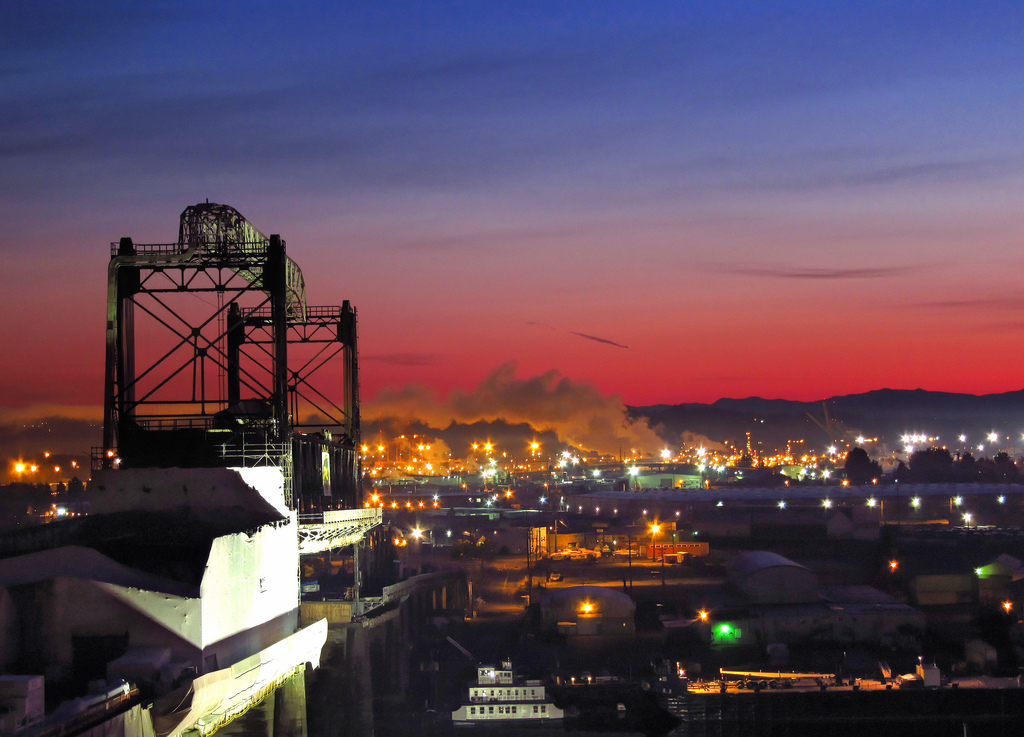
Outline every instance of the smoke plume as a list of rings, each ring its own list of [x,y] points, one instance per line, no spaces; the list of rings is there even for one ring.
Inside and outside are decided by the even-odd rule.
[[[443,428],[453,423],[465,424],[500,421],[512,424],[526,423],[539,432],[552,431],[561,441],[578,448],[605,454],[627,453],[634,449],[643,453],[656,454],[664,444],[643,419],[632,421],[628,418],[626,408],[618,395],[602,396],[592,385],[573,381],[554,370],[532,377],[520,378],[515,375],[517,365],[512,362],[496,367],[473,391],[453,390],[446,398],[421,385],[408,385],[398,390],[384,390],[373,400],[364,404],[364,417],[375,416],[419,421],[435,428]]]

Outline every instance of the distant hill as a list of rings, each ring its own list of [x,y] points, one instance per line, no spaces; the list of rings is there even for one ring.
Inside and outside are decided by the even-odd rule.
[[[912,390],[883,389],[865,393],[832,397],[816,403],[754,397],[739,399],[721,399],[711,404],[693,403],[628,408],[632,417],[646,419],[668,443],[690,433],[716,442],[729,441],[742,445],[747,431],[765,450],[784,447],[788,440],[804,440],[803,450],[820,449],[837,440],[853,440],[859,435],[878,438],[892,447],[900,447],[903,434],[925,434],[938,437],[940,446],[959,447],[958,435],[967,435],[966,447],[986,443],[985,435],[993,431],[1000,433],[1000,449],[1024,446],[1024,390],[998,394],[978,395]]]

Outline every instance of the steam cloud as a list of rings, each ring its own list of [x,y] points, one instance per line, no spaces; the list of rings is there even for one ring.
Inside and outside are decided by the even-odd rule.
[[[533,377],[521,378],[515,376],[516,364],[512,362],[497,367],[471,392],[455,389],[445,398],[421,385],[409,385],[397,390],[384,390],[372,401],[365,403],[364,417],[372,413],[378,416],[416,420],[436,428],[444,428],[453,422],[465,424],[503,420],[508,423],[525,423],[539,431],[552,431],[564,442],[578,448],[605,454],[616,454],[634,449],[655,455],[664,445],[644,419],[632,421],[628,418],[626,408],[618,395],[603,396],[589,384],[573,381],[554,370]]]

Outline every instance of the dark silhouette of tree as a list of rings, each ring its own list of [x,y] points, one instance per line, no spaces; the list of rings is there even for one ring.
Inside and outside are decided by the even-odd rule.
[[[917,482],[932,483],[952,482],[954,478],[953,471],[953,458],[947,449],[933,447],[914,452],[909,459],[909,466],[912,479]]]
[[[980,471],[977,461],[970,452],[966,452],[957,459],[954,463],[954,476],[957,481],[966,483],[978,481]]]
[[[1011,457],[1005,452],[999,452],[992,461],[1000,481],[1009,483],[1017,481],[1020,475],[1017,466]]]
[[[877,461],[872,461],[864,448],[856,447],[848,452],[844,469],[847,479],[853,484],[866,484],[881,476],[881,468]]]

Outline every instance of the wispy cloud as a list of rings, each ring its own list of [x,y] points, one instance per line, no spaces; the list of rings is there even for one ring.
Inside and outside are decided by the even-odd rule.
[[[557,328],[546,324],[528,320],[527,325],[542,327],[558,332],[563,332],[585,339],[609,345],[620,348],[628,349],[628,346],[614,341],[591,335],[562,328]]]
[[[504,246],[513,243],[525,243],[550,240],[569,236],[582,237],[586,235],[585,229],[570,227],[554,227],[547,227],[499,229],[467,233],[429,236],[418,236],[414,239],[399,241],[393,244],[398,248],[413,250],[439,250],[476,248],[498,244]]]
[[[566,331],[571,334],[579,337],[597,342],[606,344],[621,348],[628,348],[628,346],[609,340],[586,334],[573,331]]]
[[[707,271],[726,274],[785,279],[808,280],[849,280],[903,277],[925,271],[928,267],[922,266],[854,267],[839,268],[831,267],[798,267],[764,264],[711,264],[706,267]]]
[[[967,299],[934,301],[914,303],[910,306],[920,308],[946,310],[1024,310],[1024,298],[1008,297],[1004,298],[989,298]]]

